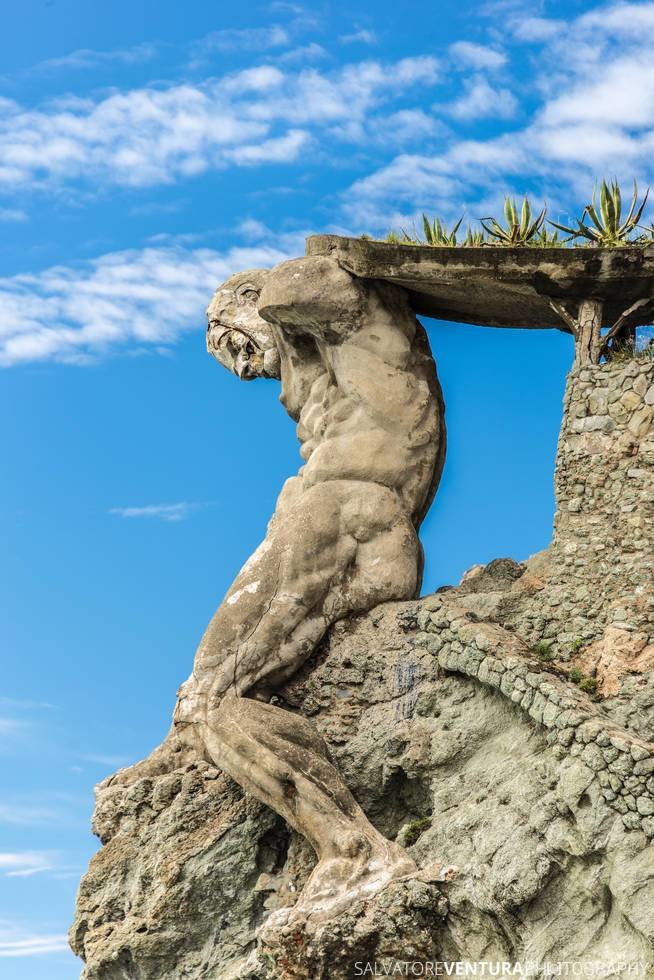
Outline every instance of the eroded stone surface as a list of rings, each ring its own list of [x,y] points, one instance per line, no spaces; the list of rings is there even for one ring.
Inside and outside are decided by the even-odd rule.
[[[496,624],[470,622],[458,603],[493,594],[451,591],[411,603],[388,604],[357,620],[336,625],[330,638],[282,695],[285,708],[310,714],[356,798],[382,833],[403,843],[419,835],[408,851],[420,865],[445,858],[461,870],[452,883],[433,886],[449,902],[449,914],[435,917],[429,942],[443,957],[470,959],[525,955],[645,957],[654,938],[652,821],[629,802],[649,798],[651,746],[618,723],[620,698],[598,703],[535,661],[525,644]],[[235,785],[200,764],[199,768],[113,790],[109,780],[99,789],[96,828],[107,842],[92,863],[81,892],[74,941],[88,959],[87,980],[124,977],[113,964],[130,955],[143,980],[173,977],[297,976],[256,957],[256,933],[269,911],[293,902],[316,860],[305,843],[262,805],[244,801]],[[311,940],[293,962],[295,970],[309,948],[316,970],[332,946]],[[263,948],[288,960],[288,936]],[[347,934],[356,914],[336,922]],[[568,725],[557,727],[550,704]],[[375,938],[364,931],[370,951]]]
[[[458,587],[415,601],[383,604],[365,615],[344,619],[275,698],[279,708],[311,719],[355,799],[381,834],[405,847],[420,867],[440,860],[460,867],[451,883],[387,886],[370,905],[355,903],[325,930],[256,935],[272,912],[294,904],[316,861],[310,847],[270,810],[250,799],[206,761],[180,756],[143,778],[137,768],[99,786],[94,828],[104,842],[82,884],[71,942],[87,963],[84,980],[160,980],[352,975],[347,960],[363,954],[391,962],[404,938],[423,956],[457,959],[616,959],[631,963],[652,960],[654,945],[654,677],[651,661],[654,599],[652,577],[653,435],[650,393],[654,385],[653,362],[635,361],[573,372],[569,381],[556,476],[558,509],[553,546],[524,564],[505,559],[472,570]]]
[[[444,942],[450,946],[449,938],[440,935],[448,907],[446,899],[438,886],[414,879],[406,881],[394,881],[369,899],[359,899],[346,909],[338,919],[313,930],[304,928],[301,932],[294,928],[270,931],[264,927],[259,937],[259,948],[251,958],[253,968],[267,967],[271,977],[282,975],[288,978],[311,978],[315,980],[338,980],[360,975],[368,964],[391,975],[393,970],[401,970],[405,961],[434,962],[441,960],[444,954]]]

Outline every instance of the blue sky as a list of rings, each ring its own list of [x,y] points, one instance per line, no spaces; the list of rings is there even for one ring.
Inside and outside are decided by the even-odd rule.
[[[93,783],[148,752],[166,733],[177,685],[188,675],[201,632],[241,563],[260,540],[282,481],[299,463],[292,424],[278,404],[275,383],[240,385],[205,355],[203,310],[215,286],[232,272],[301,254],[306,232],[378,233],[412,222],[423,208],[451,219],[497,212],[506,191],[547,199],[552,213],[566,219],[582,206],[597,174],[649,181],[654,137],[654,3],[597,5],[585,2],[391,3],[211,3],[200,0],[27,0],[4,8],[0,66],[0,409],[5,475],[0,485],[2,686],[0,690],[0,978],[10,980],[72,980],[79,966],[64,945],[78,879],[96,845],[89,831]],[[548,543],[553,508],[552,467],[571,341],[559,332],[497,330],[428,322],[447,403],[449,453],[440,493],[423,529],[427,558],[425,591],[457,581],[467,566],[506,554],[522,560]]]

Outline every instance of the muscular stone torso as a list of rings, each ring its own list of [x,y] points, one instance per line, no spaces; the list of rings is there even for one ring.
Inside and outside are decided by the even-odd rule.
[[[439,476],[444,444],[442,401],[424,329],[413,317],[394,322],[380,310],[353,338],[336,347],[313,345],[311,370],[307,370],[307,339],[277,328],[281,352],[282,402],[296,421],[301,456],[306,461],[300,472],[304,487],[331,480],[351,480],[377,483],[397,492],[404,509],[416,524],[423,518]],[[302,355],[302,379],[298,379],[295,364]]]

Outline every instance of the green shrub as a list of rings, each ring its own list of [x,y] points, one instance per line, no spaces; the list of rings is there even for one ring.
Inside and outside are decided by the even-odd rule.
[[[542,639],[532,647],[534,653],[542,660],[549,662],[553,661],[556,657],[551,648],[551,643]]]
[[[597,681],[595,677],[586,675],[577,667],[572,667],[568,673],[568,680],[575,684],[585,693],[589,695],[592,699],[597,699]]]
[[[588,676],[583,678],[579,683],[579,688],[586,693],[594,697],[597,693],[597,680],[593,677]]]
[[[413,820],[405,826],[403,834],[405,847],[409,847],[416,843],[420,837],[431,825],[431,817],[425,817]]]
[[[629,339],[618,343],[614,342],[610,348],[607,357],[611,363],[618,364],[622,364],[634,360],[642,362],[654,359],[654,339],[650,340],[642,346],[638,346],[634,340]]]

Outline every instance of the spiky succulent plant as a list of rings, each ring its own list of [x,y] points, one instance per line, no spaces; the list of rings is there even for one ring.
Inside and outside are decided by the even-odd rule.
[[[411,244],[420,244],[418,240],[409,236],[406,231],[403,230],[399,233],[391,230],[387,235],[385,240],[387,243],[408,245]]]
[[[534,247],[547,248],[563,247],[572,240],[570,237],[560,239],[558,231],[550,232],[544,225],[533,238],[529,244]]]
[[[618,182],[615,178],[609,183],[602,179],[599,196],[599,211],[596,205],[596,186],[593,191],[591,203],[586,205],[576,228],[550,221],[553,226],[574,238],[583,238],[595,246],[606,247],[618,247],[636,243],[639,239],[630,238],[637,227],[645,207],[649,193],[648,187],[641,203],[637,206],[638,194],[637,183],[635,179],[630,207],[626,218],[622,219],[622,207],[621,192]],[[591,219],[589,224],[585,218]]]
[[[647,226],[640,225],[638,226],[644,233],[638,240],[645,244],[654,241],[654,222]]]
[[[527,196],[524,197],[519,215],[515,199],[507,195],[505,199],[504,212],[506,227],[502,226],[495,218],[491,217],[480,219],[480,223],[492,240],[489,244],[498,244],[508,246],[521,246],[528,245],[539,231],[543,224],[546,212],[545,206],[536,218],[532,219],[531,207]]]
[[[428,245],[437,246],[453,247],[457,245],[457,233],[463,219],[461,217],[449,232],[439,217],[433,219],[430,223],[429,218],[423,213],[422,217],[425,240]]]
[[[474,229],[469,225],[467,231],[465,238],[462,243],[464,246],[471,247],[477,247],[483,245],[485,241],[484,231]]]

